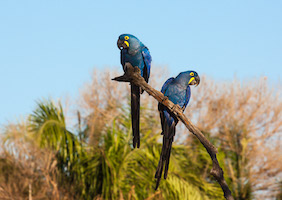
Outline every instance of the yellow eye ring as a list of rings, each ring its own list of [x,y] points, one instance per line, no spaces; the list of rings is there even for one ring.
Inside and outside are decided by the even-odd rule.
[[[129,36],[125,36],[124,39],[127,40],[129,39]]]
[[[191,71],[190,76],[194,76],[194,73],[192,72]]]

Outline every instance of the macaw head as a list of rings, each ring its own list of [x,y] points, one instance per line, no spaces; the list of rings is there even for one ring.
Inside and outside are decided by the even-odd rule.
[[[198,72],[192,71],[184,71],[186,72],[181,72],[176,78],[183,83],[185,83],[185,85],[194,85],[198,86],[200,83],[200,78],[198,74],[196,73]]]
[[[123,34],[119,36],[117,43],[117,45],[120,50],[124,49],[128,49],[130,51],[134,51],[139,48],[142,44],[138,38],[130,34]]]
[[[189,79],[188,84],[190,85],[194,85],[198,86],[200,83],[200,78],[198,74],[196,73],[198,72],[192,71],[187,71],[188,74],[189,72]]]

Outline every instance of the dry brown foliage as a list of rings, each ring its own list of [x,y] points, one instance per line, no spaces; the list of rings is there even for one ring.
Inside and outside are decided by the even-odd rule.
[[[228,83],[224,82],[220,83],[203,78],[200,85],[197,89],[192,91],[192,99],[186,113],[197,125],[203,131],[210,132],[212,136],[220,138],[222,151],[235,153],[239,159],[238,169],[232,167],[231,160],[226,157],[227,174],[231,179],[233,183],[233,187],[241,187],[241,193],[247,182],[251,184],[252,191],[256,193],[256,198],[263,199],[275,196],[275,188],[277,184],[282,178],[282,144],[281,140],[282,126],[282,100],[278,88],[270,88],[266,78],[257,79],[252,81],[242,83],[238,80]],[[233,171],[239,170],[238,173]]]
[[[58,187],[57,172],[55,154],[49,150],[40,148],[32,135],[32,133],[27,130],[26,123],[24,122],[17,124],[10,124],[5,127],[3,137],[1,138],[2,144],[2,153],[0,157],[0,199],[26,199],[39,200],[48,199],[52,200],[65,199],[71,199],[68,191],[64,191]]]

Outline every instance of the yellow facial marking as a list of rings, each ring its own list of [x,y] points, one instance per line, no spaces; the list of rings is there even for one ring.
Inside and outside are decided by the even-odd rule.
[[[129,36],[125,36],[124,39],[127,40],[129,39]]]
[[[196,79],[193,77],[189,80],[188,84],[189,84],[194,80]],[[190,75],[192,73],[191,71]]]
[[[128,46],[126,47],[129,47],[129,43],[126,41],[123,42]]]
[[[191,71],[190,76],[194,76],[194,73],[192,72]]]

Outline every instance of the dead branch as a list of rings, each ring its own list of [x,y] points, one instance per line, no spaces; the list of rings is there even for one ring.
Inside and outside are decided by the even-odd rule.
[[[133,83],[141,88],[146,91],[149,95],[153,96],[156,100],[164,105],[181,121],[182,121],[189,131],[195,135],[203,145],[205,147],[211,158],[213,163],[213,166],[210,172],[213,175],[220,185],[224,193],[224,197],[228,200],[234,200],[231,194],[231,192],[225,180],[223,175],[224,173],[222,169],[219,165],[218,161],[216,157],[217,150],[212,143],[207,140],[206,138],[197,127],[193,125],[191,121],[184,115],[180,107],[176,105],[167,98],[160,92],[151,87],[140,75],[140,71],[138,67],[134,67],[129,63],[125,64],[126,71],[124,75],[111,79],[119,82],[129,82]]]

